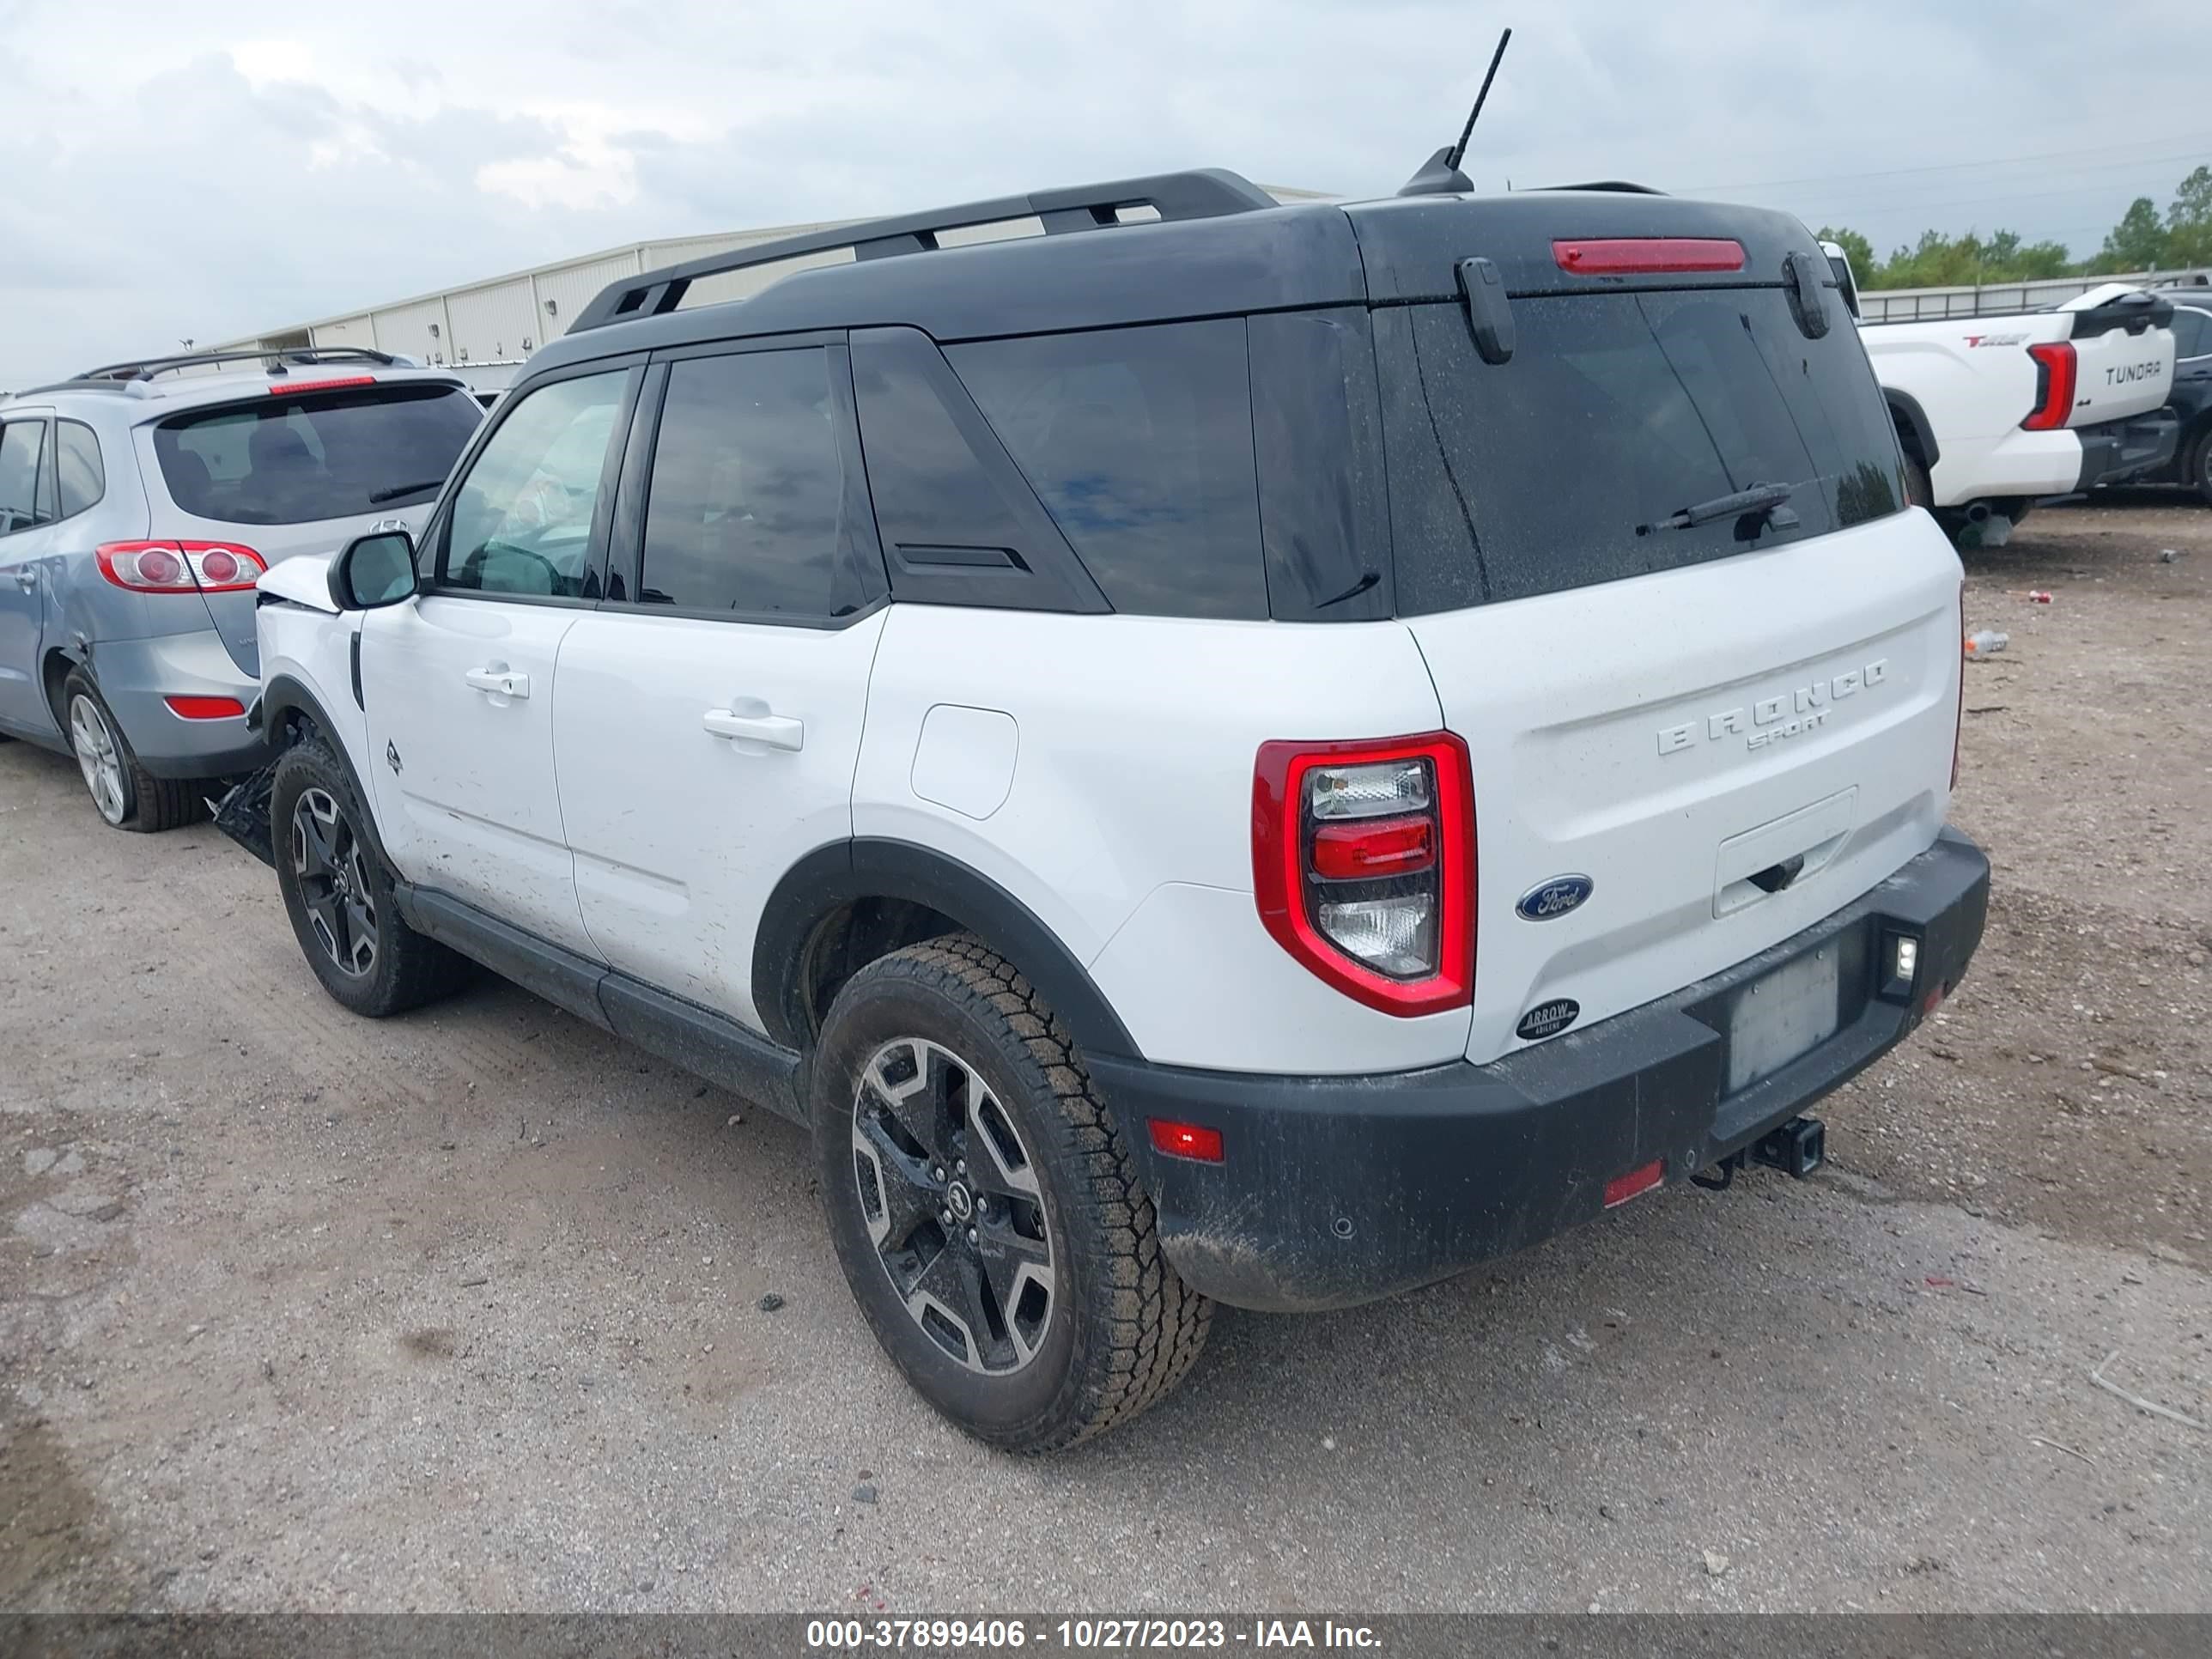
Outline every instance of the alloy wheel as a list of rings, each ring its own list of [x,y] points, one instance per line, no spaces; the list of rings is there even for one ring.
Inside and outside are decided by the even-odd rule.
[[[894,1291],[925,1335],[954,1360],[973,1371],[998,1376],[1020,1370],[1043,1344],[1056,1301],[1056,1280],[1047,1209],[1034,1163],[1006,1111],[981,1075],[959,1055],[924,1038],[902,1037],[880,1046],[861,1069],[852,1119],[853,1168],[863,1220]]]
[[[118,742],[97,703],[89,696],[81,693],[70,700],[70,726],[73,750],[97,810],[110,825],[121,825],[127,812],[127,797]]]
[[[290,854],[310,926],[328,958],[342,972],[356,977],[369,975],[376,965],[376,909],[363,848],[350,823],[327,790],[312,787],[300,794],[290,817]]]

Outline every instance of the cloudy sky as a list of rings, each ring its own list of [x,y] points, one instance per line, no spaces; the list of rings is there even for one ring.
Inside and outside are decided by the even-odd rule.
[[[1884,250],[1927,228],[2008,227],[2091,251],[2134,195],[2165,199],[2191,164],[2212,159],[2212,11],[2146,32],[2111,27],[2112,9],[2067,1],[1837,0],[1819,6],[1715,0],[1551,0],[1529,7],[1348,0],[1182,0],[1168,4],[914,0],[463,0],[258,3],[225,0],[1,0],[0,386],[21,385],[125,355],[276,327],[633,240],[915,208],[1026,188],[1201,164],[1350,195],[1387,192],[1457,128],[1502,23],[1517,31],[1467,167],[1484,187],[1614,176],[1778,206],[1863,229]]]

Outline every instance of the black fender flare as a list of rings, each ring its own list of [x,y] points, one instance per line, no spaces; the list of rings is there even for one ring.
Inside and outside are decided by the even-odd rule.
[[[855,838],[820,848],[792,866],[766,902],[756,938],[751,982],[757,1014],[776,1041],[798,1050],[811,1048],[802,968],[817,931],[836,911],[857,899],[872,897],[907,900],[940,913],[984,939],[1014,963],[1041,991],[1085,1053],[1141,1059],[1133,1040],[1079,961],[1026,904],[992,878],[943,854],[914,843],[883,838]]]
[[[362,808],[362,830],[374,853],[387,870],[397,871],[385,850],[375,819],[374,798],[357,771],[337,726],[313,691],[295,677],[279,673],[268,682],[258,702],[259,729],[269,740],[272,751],[279,757],[287,746],[282,738],[287,719],[297,714],[324,734],[329,747],[337,757]]]
[[[1922,463],[1931,473],[1940,458],[1940,450],[1931,425],[1917,400],[1906,392],[1884,386],[1883,394],[1896,424],[1911,433],[1919,451]]]

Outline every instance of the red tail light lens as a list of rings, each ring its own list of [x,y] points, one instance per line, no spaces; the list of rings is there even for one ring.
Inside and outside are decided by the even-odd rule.
[[[1728,239],[1645,238],[1640,239],[1559,240],[1552,243],[1556,263],[1562,270],[1578,275],[1616,275],[1662,273],[1736,271],[1744,268],[1745,252],[1740,242]]]
[[[1224,1145],[1219,1129],[1164,1120],[1149,1119],[1149,1135],[1154,1147],[1164,1155],[1194,1161],[1218,1164],[1224,1161]]]
[[[246,711],[243,704],[235,699],[223,696],[171,695],[165,696],[164,702],[172,711],[181,718],[190,720],[204,720],[236,718],[242,716]]]
[[[117,586],[143,592],[231,592],[252,589],[266,568],[266,561],[253,550],[238,544],[192,541],[137,541],[105,544],[95,549],[95,562],[104,578]]]
[[[1373,743],[1267,742],[1258,750],[1254,784],[1253,851],[1256,900],[1263,923],[1281,945],[1316,975],[1369,1006],[1406,1017],[1465,1006],[1471,999],[1474,949],[1475,836],[1469,759],[1464,743],[1450,732]]]
[[[2071,342],[2032,344],[2026,349],[2039,367],[2036,408],[2020,422],[2023,428],[2032,430],[2063,429],[2070,416],[2075,398],[2077,370],[2076,351]]]

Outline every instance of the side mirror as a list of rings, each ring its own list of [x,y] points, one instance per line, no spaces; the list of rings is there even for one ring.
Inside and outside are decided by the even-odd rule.
[[[377,608],[396,604],[413,595],[417,588],[412,536],[403,530],[374,532],[355,538],[330,566],[329,580],[331,599],[342,611]]]

